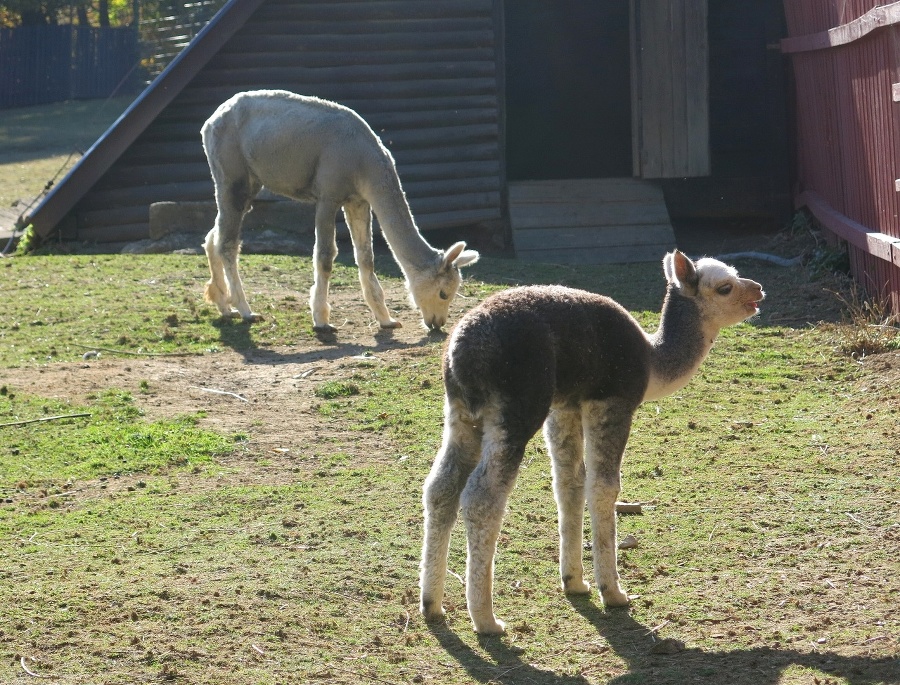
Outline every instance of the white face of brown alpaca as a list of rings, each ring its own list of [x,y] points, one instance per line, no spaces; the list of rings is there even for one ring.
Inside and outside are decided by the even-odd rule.
[[[700,309],[705,333],[713,337],[723,328],[743,321],[757,314],[759,310],[759,302],[766,298],[761,285],[751,279],[741,278],[735,268],[715,259],[703,257],[694,263],[679,251],[675,251],[664,259],[664,269],[669,282],[678,285],[684,294],[694,297]]]
[[[759,313],[759,304],[766,296],[760,284],[750,279],[739,277],[737,270],[715,259],[704,258],[696,261],[696,269],[699,276],[698,291],[698,300],[708,330],[713,327],[717,331],[725,327],[739,323]]]
[[[480,256],[477,251],[465,250],[465,242],[458,242],[446,251],[434,269],[416,274],[410,274],[408,278],[408,287],[411,302],[421,313],[424,326],[431,330],[440,330],[448,320],[450,306],[459,289],[462,279],[460,268],[476,262]]]

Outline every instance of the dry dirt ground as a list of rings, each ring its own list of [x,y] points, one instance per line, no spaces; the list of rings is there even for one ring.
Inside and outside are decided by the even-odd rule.
[[[187,356],[126,356],[100,348],[97,358],[89,355],[87,359],[29,368],[0,369],[0,384],[7,384],[22,393],[86,404],[90,396],[112,387],[130,392],[148,420],[205,412],[199,424],[223,434],[246,434],[250,439],[230,458],[235,460],[266,455],[266,472],[273,478],[280,467],[289,469],[296,465],[290,454],[313,443],[338,443],[343,451],[368,455],[385,450],[385,436],[356,431],[352,436],[330,426],[313,407],[323,401],[314,395],[314,389],[325,381],[347,379],[362,360],[385,365],[432,354],[434,345],[443,344],[444,334],[428,334],[406,302],[406,293],[400,285],[384,284],[388,302],[405,327],[383,332],[372,317],[356,287],[332,294],[333,322],[340,327],[336,335],[318,339],[298,335],[298,343],[289,347],[259,347],[239,352],[227,348],[215,353]],[[433,383],[441,383],[439,366],[435,363]]]

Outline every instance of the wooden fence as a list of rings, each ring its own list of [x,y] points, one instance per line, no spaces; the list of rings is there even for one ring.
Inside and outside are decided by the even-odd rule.
[[[782,51],[791,57],[796,88],[798,205],[805,205],[829,232],[849,246],[852,273],[871,299],[879,299],[900,313],[900,2],[878,6],[877,0],[783,0],[789,36],[782,41]]]
[[[199,0],[178,5],[179,13],[170,15],[140,20],[142,65],[146,79],[151,80],[164,70],[168,65],[190,42],[224,4],[226,0]]]
[[[66,25],[48,25],[0,29],[0,108],[18,107],[50,103],[71,99],[86,99],[107,97],[117,92],[134,92],[134,86],[139,83],[138,71],[137,33],[131,28],[101,28]]]

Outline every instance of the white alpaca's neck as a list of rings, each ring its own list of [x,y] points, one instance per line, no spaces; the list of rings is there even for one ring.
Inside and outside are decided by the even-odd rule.
[[[409,276],[411,271],[421,270],[435,262],[439,253],[422,237],[415,223],[395,170],[391,167],[383,170],[379,178],[370,183],[366,199],[370,204],[377,218],[384,237],[404,273]]]
[[[709,352],[718,334],[718,329],[712,330],[705,323],[695,302],[670,288],[663,306],[659,327],[655,333],[647,336],[651,346],[651,369],[649,382],[643,401],[660,399],[670,395],[684,387],[696,373]]]

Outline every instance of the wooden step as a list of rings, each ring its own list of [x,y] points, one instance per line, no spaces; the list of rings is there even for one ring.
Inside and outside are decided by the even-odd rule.
[[[591,264],[657,261],[675,246],[674,235],[661,189],[649,182],[630,178],[581,179],[513,182],[509,183],[509,202],[514,244],[518,258],[528,261],[579,264]]]

